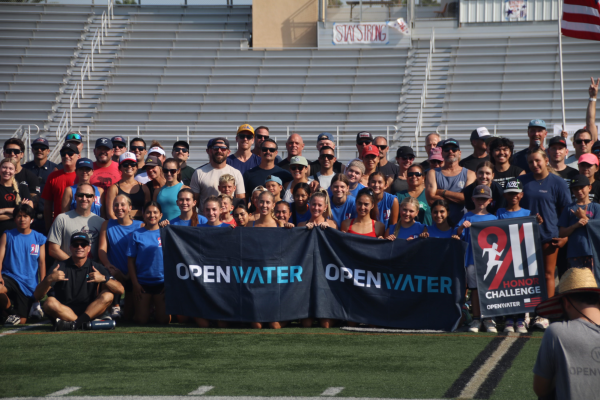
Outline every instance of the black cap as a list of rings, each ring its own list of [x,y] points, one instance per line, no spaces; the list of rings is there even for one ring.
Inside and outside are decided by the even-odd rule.
[[[111,138],[111,142],[114,144],[115,143],[123,143],[124,145],[128,145],[127,144],[126,140],[123,137],[119,136],[115,136]]]
[[[153,155],[149,155],[148,157],[147,155],[145,162],[145,166],[155,167],[157,166],[162,167],[162,162],[158,157],[158,156]]]
[[[44,146],[47,148],[49,148],[49,143],[46,138],[40,137],[39,137],[32,142],[31,145],[32,149],[35,146]]]
[[[214,146],[217,142],[221,141],[225,144],[228,149],[230,148],[230,144],[227,138],[221,137],[215,137],[217,138],[210,139],[207,144],[207,149],[208,149]]]
[[[76,154],[80,154],[79,150],[76,145],[70,142],[66,142],[62,147],[60,151],[61,155],[64,151],[72,151]]]
[[[91,242],[91,240],[89,236],[86,232],[76,232],[71,235],[70,241],[71,245],[74,241],[80,240],[84,241],[89,245]]]
[[[414,152],[412,148],[408,146],[403,146],[399,148],[398,148],[397,152],[396,157],[397,158],[410,155],[415,156]]]
[[[95,149],[101,147],[106,147],[109,149],[113,149],[113,144],[111,140],[107,138],[99,138],[98,140],[97,138],[95,145]]]
[[[76,169],[83,168],[89,168],[93,170],[93,163],[90,159],[86,158],[81,158],[77,160],[76,165]]]
[[[591,149],[591,152],[595,154],[596,154],[600,153],[600,141],[595,141]]]
[[[178,141],[173,144],[173,149],[177,148],[178,147],[183,147],[189,150],[189,143],[185,141]]]
[[[453,145],[456,146],[460,151],[460,145],[458,141],[453,138],[449,138],[438,143],[437,147],[441,147],[442,149],[447,146]]]
[[[516,178],[512,178],[507,181],[506,186],[504,190],[504,193],[521,193],[523,190],[523,186],[521,181]]]
[[[581,186],[589,186],[590,184],[589,179],[584,175],[579,174],[573,177],[571,180],[570,186],[571,188]]]
[[[364,141],[373,141],[373,138],[370,132],[362,131],[357,134],[356,141],[358,143]]]
[[[567,144],[566,139],[561,136],[554,136],[549,140],[548,147],[550,147],[556,144],[559,144],[563,146],[567,147]]]
[[[491,135],[489,132],[486,127],[481,127],[472,131],[470,138],[471,141],[476,140],[484,140],[490,137]]]

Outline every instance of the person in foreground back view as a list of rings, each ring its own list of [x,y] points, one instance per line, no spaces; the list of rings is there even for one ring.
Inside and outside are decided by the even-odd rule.
[[[561,278],[557,294],[536,306],[536,314],[549,319],[565,317],[566,321],[552,323],[545,332],[534,369],[533,390],[542,399],[590,399],[597,398],[600,391],[600,291],[592,271],[587,268],[571,268]]]

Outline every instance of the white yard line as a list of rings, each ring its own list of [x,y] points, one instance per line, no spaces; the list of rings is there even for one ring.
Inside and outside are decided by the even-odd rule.
[[[67,400],[189,400],[195,398],[194,396],[183,395],[185,396],[69,396]],[[300,397],[296,396],[284,397],[265,397],[243,396],[196,396],[200,399],[205,400],[207,399],[212,400],[323,400],[323,397]],[[340,397],[336,397],[336,400],[448,400],[446,399],[414,399],[372,398]],[[52,400],[51,396],[45,397],[18,397],[3,399],[4,400]],[[64,400],[66,398],[59,396],[55,398]]]
[[[344,388],[345,387],[328,387],[322,394],[321,392],[321,396],[334,396],[340,393]]]
[[[187,396],[202,395],[206,393],[214,388],[214,386],[200,386],[195,390],[187,394],[189,395]]]
[[[21,331],[31,329],[35,327],[46,325],[48,324],[48,321],[44,321],[46,322],[42,322],[21,327],[6,331],[0,333],[0,337],[6,336],[12,334],[17,333]]]
[[[56,392],[50,394],[45,397],[58,397],[63,396],[78,390],[82,388],[80,387],[65,387],[65,388]]]

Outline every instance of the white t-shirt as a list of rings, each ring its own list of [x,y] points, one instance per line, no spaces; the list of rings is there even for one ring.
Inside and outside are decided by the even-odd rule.
[[[284,185],[284,194],[281,199],[291,204],[292,203],[294,202],[292,191],[293,188],[291,186],[293,182],[294,181],[289,181],[285,187]],[[312,182],[314,180],[312,177],[308,177],[308,183]]]
[[[191,178],[190,187],[194,193],[199,193],[199,198],[198,209],[203,210],[204,201],[210,196],[217,196],[220,194],[218,190],[219,180],[222,175],[229,174],[233,175],[235,179],[236,189],[236,195],[241,194],[245,194],[245,188],[243,178],[239,170],[228,165],[220,169],[216,169],[209,163],[197,168]]]
[[[91,253],[93,260],[98,260],[98,241],[99,235],[104,219],[92,213],[87,217],[77,214],[76,210],[71,210],[65,213],[62,213],[57,216],[50,229],[48,237],[48,242],[54,243],[60,245],[62,251],[71,256],[70,245],[70,240],[73,233],[82,231],[88,233],[91,239]]]
[[[317,172],[316,176],[319,182],[321,188],[327,189],[331,186],[331,182],[336,173],[332,173],[331,175],[322,175],[321,172]]]

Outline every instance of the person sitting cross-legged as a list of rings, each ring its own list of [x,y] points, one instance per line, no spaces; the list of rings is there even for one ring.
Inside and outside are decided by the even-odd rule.
[[[39,301],[47,294],[48,298],[43,307],[44,312],[54,321],[55,331],[83,329],[84,324],[102,315],[112,303],[115,296],[121,296],[124,292],[124,286],[112,277],[108,271],[102,264],[91,261],[88,257],[91,247],[91,240],[88,234],[84,232],[76,232],[71,235],[70,242],[71,257],[63,261],[59,261],[40,283],[34,293],[35,299]]]

